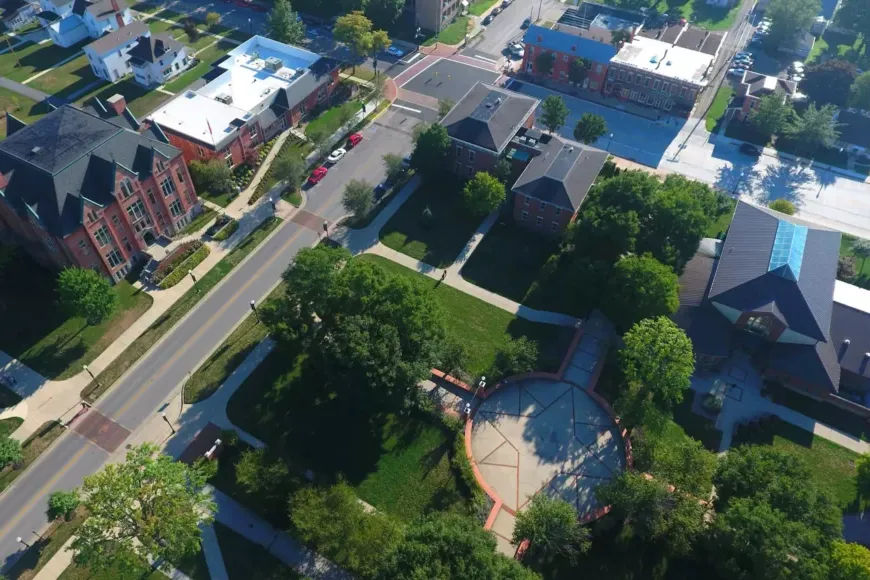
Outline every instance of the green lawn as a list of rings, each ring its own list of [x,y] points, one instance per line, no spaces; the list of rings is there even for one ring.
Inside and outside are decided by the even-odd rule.
[[[433,290],[443,309],[448,334],[469,349],[469,363],[466,371],[475,376],[488,373],[493,365],[497,352],[508,339],[524,336],[539,343],[539,358],[536,370],[555,372],[559,367],[573,335],[573,329],[525,320],[444,284],[440,284]],[[364,254],[356,259],[372,262],[389,272],[407,277],[420,283],[435,287],[437,281],[379,256]]]
[[[46,107],[29,98],[4,88],[0,88],[0,108],[7,113],[28,124],[32,124],[48,112]],[[6,116],[4,113],[0,118],[0,140],[5,139],[7,135],[6,130]]]
[[[205,207],[203,211],[198,215],[186,226],[177,234],[181,236],[196,232],[204,227],[217,217],[217,212],[213,209]]]
[[[480,16],[492,7],[499,0],[475,0],[468,8],[468,12],[472,15],[476,16]]]
[[[861,46],[861,42],[860,38],[842,34],[831,30],[829,30],[816,40],[812,50],[805,62],[809,64],[814,62],[824,55],[832,57],[843,58],[855,63],[859,62],[865,54],[865,49]]]
[[[311,144],[294,136],[290,135],[284,142],[281,148],[275,156],[272,163],[273,166],[281,158],[291,156],[299,156],[304,160],[313,149]],[[273,187],[276,185],[277,181],[273,175],[270,167],[258,184],[253,195],[249,203],[255,202]]]
[[[59,575],[57,580],[116,580],[120,578],[118,570],[107,570],[99,573],[95,573],[88,568],[83,568],[72,564]],[[143,565],[141,573],[123,576],[124,580],[165,580],[169,577],[160,571],[152,571],[143,560]]]
[[[82,55],[65,64],[50,71],[31,82],[28,86],[46,93],[63,97],[67,97],[96,82],[104,82],[93,73],[86,55]]]
[[[12,417],[6,419],[0,420],[0,438],[11,435],[23,422],[23,419],[19,417]]]
[[[435,37],[426,40],[423,44],[429,46],[438,42],[444,43],[450,45],[456,45],[464,41],[465,36],[468,30],[468,24],[469,20],[467,16],[460,16],[452,23],[445,28]]]
[[[22,443],[22,448],[23,460],[17,469],[12,469],[5,471],[0,471],[0,493],[15,481],[41,454],[46,449],[65,431],[58,421],[49,421],[43,425],[33,434]]]
[[[286,566],[261,546],[247,539],[220,523],[215,523],[214,526],[229,580],[247,580],[251,579],[266,580],[303,580],[303,576],[293,569]]]
[[[708,5],[705,0],[659,0],[655,7],[660,13],[666,13],[672,16],[681,15],[694,24],[709,30],[727,30],[734,22],[743,0],[739,1],[731,8],[724,8]]]
[[[718,238],[723,239],[730,225],[736,205],[736,201],[730,198],[726,198],[731,202],[731,209],[728,211],[722,214],[710,225],[705,233],[705,237]]]
[[[175,93],[181,92],[185,88],[211,70],[211,64],[225,54],[237,45],[226,41],[219,41],[198,53],[196,56],[200,62],[165,85],[165,90]]]
[[[63,48],[52,43],[40,44],[30,43],[0,55],[0,75],[18,82],[23,82],[35,74],[49,68],[79,52],[84,45],[90,42],[90,40],[68,48]]]
[[[185,315],[216,285],[237,265],[261,243],[281,222],[280,218],[270,217],[255,230],[238,246],[198,280],[196,289],[191,288],[181,297],[98,376],[101,387],[92,382],[80,392],[83,399],[93,402],[120,377]]]
[[[469,214],[465,207],[461,192],[462,183],[457,180],[446,176],[442,181],[423,182],[416,192],[401,206],[380,231],[380,241],[391,248],[437,268],[443,268],[453,263],[483,219]],[[431,213],[431,219],[424,218],[423,213],[427,207]]]
[[[852,246],[859,238],[844,233],[841,238],[841,244],[839,253],[840,257],[853,257],[855,261],[856,278],[851,282],[863,288],[870,288],[870,260],[854,256],[854,252]]]
[[[810,469],[819,487],[829,493],[837,505],[846,512],[856,512],[862,507],[858,497],[856,461],[860,455],[778,419],[771,422],[766,428],[752,430],[745,428],[735,431],[733,446],[745,443],[769,445],[800,457]]]
[[[713,102],[707,112],[706,119],[706,127],[707,131],[712,132],[718,128],[720,121],[724,115],[729,102],[733,94],[733,88],[727,85],[724,85],[718,89]]]
[[[0,328],[15,329],[15,332],[0,332],[0,349],[49,379],[64,380],[82,372],[82,365],[90,363],[113,342],[151,306],[153,298],[124,280],[112,287],[118,299],[118,306],[114,315],[98,325],[88,325],[84,318],[68,316],[59,305],[56,290],[56,273],[43,268],[21,252],[16,252],[6,271],[9,280],[15,280],[14,284],[0,285],[0,301],[9,307],[0,310]]]
[[[125,97],[129,109],[137,118],[142,119],[158,107],[173,98],[161,92],[143,87],[136,82],[131,75],[115,83],[105,83],[78,98],[77,102],[84,104],[96,95],[104,104],[108,98],[116,94],[120,94]]]
[[[482,240],[462,269],[462,275],[467,281],[515,301],[522,303],[532,285],[541,276],[541,270],[548,259],[558,251],[559,239],[547,237],[519,228],[509,218],[495,224]]]
[[[341,126],[342,121],[341,116],[343,111],[349,111],[354,114],[360,111],[363,102],[357,100],[351,100],[328,109],[324,111],[306,125],[305,130],[305,135],[310,135],[317,131],[322,130],[329,136],[333,135]]]
[[[33,543],[30,549],[26,550],[23,554],[6,573],[9,579],[24,580],[32,580],[47,562],[53,557],[84,521],[83,511],[81,507],[76,513],[75,517],[68,522],[61,520],[57,520],[51,523],[48,529],[42,533],[43,540],[38,540]],[[61,576],[70,579],[73,576]]]

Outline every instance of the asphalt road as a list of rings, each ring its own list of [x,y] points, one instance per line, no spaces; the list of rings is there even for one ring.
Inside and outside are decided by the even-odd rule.
[[[13,563],[24,549],[15,539],[20,536],[29,544],[36,539],[35,534],[48,524],[45,513],[47,497],[52,491],[80,486],[85,476],[97,471],[112,456],[106,448],[112,433],[120,434],[113,444],[123,453],[123,440],[153,417],[178,389],[189,371],[218,347],[234,326],[250,312],[250,300],[260,301],[266,296],[299,250],[316,243],[323,220],[336,221],[345,213],[341,206],[341,197],[345,184],[351,179],[363,179],[375,184],[384,178],[382,155],[388,152],[405,154],[411,150],[411,123],[402,113],[387,111],[378,121],[364,130],[364,141],[348,153],[319,184],[308,191],[305,209],[280,226],[275,233],[240,265],[126,374],[94,406],[94,410],[110,420],[101,422],[107,429],[103,435],[89,439],[69,430],[0,497],[0,570]],[[92,411],[78,421],[100,416]]]
[[[482,40],[472,43],[471,49],[501,56],[508,43],[520,39],[523,33],[521,26],[525,19],[531,17],[533,21],[540,17],[541,21],[557,19],[559,14],[566,8],[557,0],[514,0],[510,5],[497,15],[491,24],[486,27],[482,34]]]

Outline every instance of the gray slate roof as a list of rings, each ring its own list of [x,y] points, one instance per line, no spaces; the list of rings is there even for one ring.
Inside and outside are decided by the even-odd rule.
[[[866,378],[870,378],[870,358],[865,357],[865,353],[870,351],[870,314],[835,302],[833,308],[830,333],[831,337],[831,343],[838,357],[840,366],[844,369]],[[849,345],[843,344],[846,339],[850,341]]]
[[[112,4],[112,0],[75,0],[73,7],[73,13],[82,16],[86,11],[96,18],[101,19],[116,12]],[[119,12],[123,12],[127,7],[125,0],[114,0]]]
[[[478,82],[468,92],[441,121],[450,137],[475,145],[499,154],[502,152],[516,132],[534,111],[540,101],[497,87]]]
[[[113,203],[115,164],[120,165],[138,174],[141,179],[150,173],[154,154],[170,159],[181,154],[178,149],[121,127],[69,105],[64,105],[34,124],[20,129],[0,144],[0,172],[9,181],[4,190],[5,202],[26,219],[29,207],[51,234],[62,237],[74,231],[82,222],[83,197],[104,206]]]
[[[150,63],[156,62],[166,54],[177,54],[184,46],[167,33],[160,33],[148,37],[144,36],[140,36],[137,44],[130,48],[128,55],[132,64],[149,62]]]
[[[530,196],[539,200],[576,211],[580,207],[596,177],[600,172],[607,158],[606,152],[575,142],[563,140],[553,137],[542,152],[531,160],[512,188],[515,193]]]
[[[832,299],[841,234],[771,210],[739,202],[724,244],[722,255],[709,294],[710,299],[742,311],[760,311],[769,312],[781,319],[792,330],[817,340],[827,341],[831,318]],[[799,279],[795,282],[768,271],[770,259],[779,220],[807,226],[808,231]]]
[[[103,36],[87,45],[85,48],[89,48],[99,55],[103,55],[112,51],[126,44],[143,35],[149,31],[148,25],[142,21],[136,20],[131,23]]]

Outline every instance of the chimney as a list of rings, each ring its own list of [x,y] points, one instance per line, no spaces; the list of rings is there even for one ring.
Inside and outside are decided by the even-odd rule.
[[[108,105],[114,110],[117,115],[122,115],[126,107],[126,102],[125,97],[119,94],[115,94],[107,99]]]
[[[123,16],[119,7],[117,0],[111,0],[111,4],[116,20],[119,29],[124,27],[125,25],[124,21]]]

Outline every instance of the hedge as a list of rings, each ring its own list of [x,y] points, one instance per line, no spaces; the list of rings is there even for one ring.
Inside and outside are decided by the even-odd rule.
[[[223,241],[227,240],[230,236],[238,230],[239,224],[237,220],[233,219],[228,223],[211,238],[215,241]]]
[[[177,284],[194,268],[207,258],[210,253],[208,246],[203,245],[181,264],[160,282],[159,287],[162,289],[167,289]]]
[[[180,245],[167,256],[158,266],[152,276],[152,281],[157,285],[204,244],[201,240],[193,240]]]

